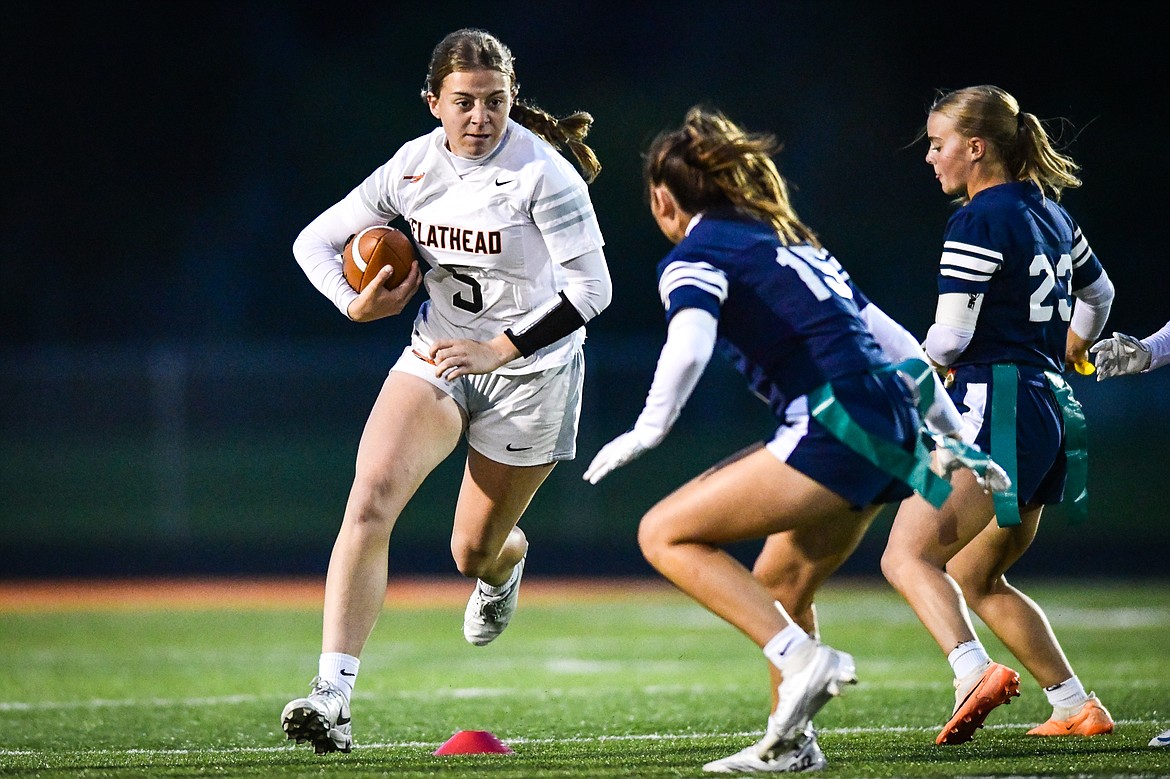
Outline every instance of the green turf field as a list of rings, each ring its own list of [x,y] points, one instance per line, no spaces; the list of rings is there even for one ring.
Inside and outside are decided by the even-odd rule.
[[[304,694],[315,669],[321,621],[318,607],[99,609],[0,612],[0,776],[267,777],[698,777],[704,762],[734,752],[757,738],[769,705],[761,654],[735,631],[671,589],[576,603],[538,597],[536,581],[506,634],[486,648],[471,647],[461,637],[462,604],[387,609],[366,652],[352,711],[356,745],[352,754],[317,757],[308,746],[293,747],[279,730],[279,712],[288,699]],[[953,703],[948,665],[904,603],[881,582],[833,582],[818,603],[824,640],[856,655],[860,683],[826,706],[816,720],[829,766],[819,777],[1006,776],[1170,776],[1170,750],[1146,748],[1150,737],[1170,726],[1170,580],[1147,583],[1042,581],[1024,586],[1046,609],[1081,679],[1098,693],[1119,724],[1113,735],[1091,739],[1034,739],[1023,733],[1050,713],[1042,692],[1025,672],[1021,697],[995,711],[971,744],[937,748],[932,741]],[[431,753],[458,730],[490,730],[513,749],[515,754],[439,757]],[[983,637],[996,659],[1012,664],[990,634]]]

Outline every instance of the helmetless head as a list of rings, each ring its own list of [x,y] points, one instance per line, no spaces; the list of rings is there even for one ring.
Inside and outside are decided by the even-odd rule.
[[[1079,166],[1069,157],[1057,151],[1046,131],[1043,122],[1032,114],[1022,111],[1017,100],[1005,90],[992,85],[981,85],[939,93],[929,108],[926,126],[920,135],[929,142],[925,161],[932,167],[944,193],[964,203],[985,188],[1008,182],[1030,181],[1059,201],[1063,188],[1079,186],[1081,182],[1076,175]]]
[[[449,149],[457,156],[469,159],[479,159],[494,151],[502,139],[518,89],[515,74],[513,57],[509,49],[491,34],[481,30],[466,28],[448,34],[434,49],[422,95],[433,115],[440,120],[445,132]]]
[[[688,111],[682,126],[659,133],[651,143],[644,160],[643,172],[651,212],[664,235],[675,244],[681,240],[691,217],[713,209],[732,208],[771,224],[786,245],[805,242],[819,246],[815,233],[800,220],[792,206],[787,183],[772,160],[781,147],[778,140],[770,133],[750,133],[719,111],[696,106]]]

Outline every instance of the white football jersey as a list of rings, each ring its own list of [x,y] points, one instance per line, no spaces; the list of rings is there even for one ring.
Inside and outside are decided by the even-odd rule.
[[[408,142],[351,193],[371,215],[385,222],[401,215],[408,221],[421,256],[431,267],[423,279],[429,298],[420,308],[414,330],[425,343],[443,337],[490,340],[538,308],[555,300],[564,285],[561,263],[601,248],[604,243],[585,181],[569,161],[551,145],[511,119],[498,149],[482,161],[456,160],[446,148],[443,128]],[[499,370],[501,374],[525,373],[565,363],[584,341],[584,328]]]

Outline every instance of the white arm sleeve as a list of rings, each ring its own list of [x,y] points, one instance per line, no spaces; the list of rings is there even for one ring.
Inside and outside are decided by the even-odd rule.
[[[358,295],[346,281],[342,269],[341,252],[346,240],[360,230],[375,224],[384,223],[384,219],[370,213],[362,203],[355,190],[343,200],[328,208],[305,227],[294,241],[292,249],[295,259],[312,284],[336,306],[342,314],[348,317],[348,306]]]
[[[1069,326],[1077,335],[1086,340],[1093,341],[1101,334],[1108,318],[1116,290],[1104,270],[1095,282],[1073,293],[1076,299]]]
[[[861,317],[889,360],[895,363],[914,358],[929,362],[923,349],[912,335],[906,329],[871,302],[861,312]],[[935,383],[934,402],[923,414],[926,425],[932,432],[945,435],[959,433],[962,424],[961,415],[945,390],[937,371],[931,371],[931,380]]]
[[[566,284],[562,291],[572,305],[586,322],[593,318],[610,304],[612,297],[612,284],[606,260],[600,247],[562,264],[566,277]]]
[[[642,446],[649,448],[657,446],[673,426],[712,356],[716,340],[717,320],[709,312],[696,308],[687,308],[679,311],[673,316],[669,325],[667,339],[662,348],[653,380],[643,409],[632,428]]]
[[[1141,339],[1141,344],[1151,351],[1151,360],[1147,371],[1156,369],[1170,363],[1170,321],[1160,329],[1146,338]]]
[[[961,329],[936,322],[930,327],[923,343],[923,347],[928,358],[933,363],[944,367],[948,366],[967,348],[974,334],[974,330]]]

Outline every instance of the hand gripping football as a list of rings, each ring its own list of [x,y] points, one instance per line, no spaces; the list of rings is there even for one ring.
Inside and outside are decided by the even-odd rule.
[[[402,231],[390,226],[380,225],[367,228],[354,235],[346,244],[343,250],[343,269],[346,280],[356,291],[362,291],[384,266],[390,265],[394,268],[389,279],[383,286],[393,288],[403,281],[410,271],[411,265],[417,258],[416,252],[410,240]]]

